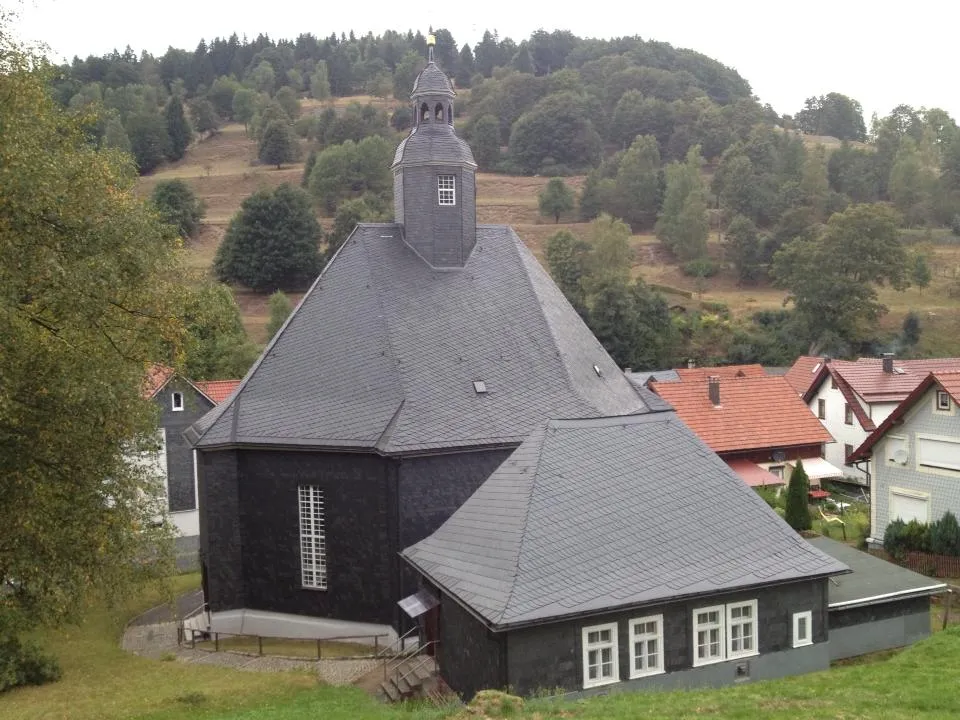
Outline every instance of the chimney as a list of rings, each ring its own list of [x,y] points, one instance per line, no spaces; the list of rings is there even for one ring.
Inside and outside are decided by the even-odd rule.
[[[689,358],[687,362],[687,368],[690,369],[694,369],[696,366],[696,362],[693,358]]]
[[[720,376],[710,376],[708,379],[708,393],[711,403],[716,407],[720,406]]]
[[[894,360],[894,353],[884,353],[882,356],[882,371],[888,374],[892,374],[894,370],[893,362]]]

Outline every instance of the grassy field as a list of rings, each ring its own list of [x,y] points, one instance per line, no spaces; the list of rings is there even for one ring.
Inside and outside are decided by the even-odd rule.
[[[960,695],[954,691],[960,681],[960,626],[955,626],[901,652],[880,654],[860,662],[813,674],[716,690],[616,694],[572,703],[530,699],[524,703],[512,700],[505,706],[495,699],[466,709],[456,705],[440,708],[422,704],[384,706],[357,688],[337,688],[320,685],[313,676],[303,673],[260,673],[140,658],[124,653],[117,644],[126,620],[169,596],[153,589],[116,611],[93,610],[83,626],[40,634],[39,640],[59,657],[64,673],[62,681],[42,687],[19,689],[0,696],[0,720],[119,720],[123,719],[170,720],[188,717],[192,720],[365,720],[421,720],[495,717],[544,718],[712,718],[726,720],[745,718],[814,718],[908,720],[960,717]],[[198,586],[196,574],[175,578],[173,592],[182,592]]]
[[[189,266],[201,270],[209,269],[229,221],[245,198],[262,187],[273,188],[284,182],[299,184],[303,170],[302,162],[277,169],[256,164],[256,145],[239,124],[228,124],[216,135],[192,146],[183,160],[164,167],[140,181],[140,191],[147,195],[160,179],[184,178],[207,204],[207,215],[200,236],[187,245]],[[919,351],[931,355],[960,354],[960,298],[950,298],[948,290],[960,273],[960,244],[953,243],[948,233],[917,233],[908,233],[907,242],[920,243],[931,253],[932,285],[922,292],[914,288],[902,293],[881,289],[881,299],[891,310],[881,322],[881,330],[896,331],[909,310],[919,311],[924,328]],[[753,287],[739,287],[731,270],[705,280],[699,287],[696,279],[685,276],[651,234],[634,235],[634,274],[650,282],[696,293],[695,299],[724,302],[735,316],[745,316],[759,310],[782,308],[785,293],[766,284]],[[478,222],[510,224],[542,262],[545,241],[560,228],[585,237],[588,227],[569,218],[558,225],[538,215],[537,196],[549,178],[541,177],[516,177],[482,173],[478,174]],[[255,342],[265,342],[266,309],[264,296],[238,290],[237,297],[248,333]],[[342,107],[355,100],[370,101],[384,108],[392,107],[397,103],[373,98],[338,98],[333,105]],[[723,248],[715,231],[711,232],[709,254],[722,260]],[[579,191],[583,177],[566,178],[567,183]],[[308,101],[305,111],[321,106],[318,101]],[[318,216],[322,224],[329,225],[330,219]]]

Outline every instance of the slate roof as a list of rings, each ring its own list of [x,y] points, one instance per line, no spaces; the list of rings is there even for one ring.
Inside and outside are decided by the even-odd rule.
[[[437,449],[518,444],[538,425],[551,416],[578,417],[646,412],[645,403],[512,229],[493,225],[478,225],[477,244],[463,270],[432,270],[403,240],[397,224],[361,224],[348,238],[228,401],[211,411],[188,431],[188,437],[200,448],[246,444],[370,449],[389,454]],[[476,393],[473,381],[484,381],[487,393]]]
[[[769,448],[777,448],[833,442],[833,438],[782,376],[763,376],[723,379],[720,383],[720,406],[714,406],[709,398],[707,381],[667,383],[655,383],[652,389],[673,406],[686,424],[716,453]]]
[[[629,417],[550,421],[537,429],[435,533],[401,553],[410,564],[497,629],[628,607],[638,607],[675,599],[846,572],[846,566],[807,544],[682,423],[675,413],[667,411]]]
[[[414,128],[399,144],[396,150],[392,168],[401,163],[405,165],[428,164],[441,164],[466,165],[475,168],[476,164],[469,144],[456,134],[452,126],[446,123],[427,123]]]
[[[679,380],[676,370],[670,369],[665,370],[630,372],[625,371],[626,376],[636,387],[645,387],[648,381],[661,382],[675,382]]]
[[[848,462],[852,462],[871,458],[873,447],[886,433],[892,426],[899,423],[902,418],[931,387],[935,386],[945,391],[950,395],[954,402],[960,405],[960,371],[952,372],[931,372],[917,386],[884,420],[848,458]]]
[[[852,572],[841,577],[833,578],[828,585],[828,608],[835,610],[895,601],[910,597],[928,596],[942,592],[947,588],[944,583],[909,570],[857,549],[826,537],[811,537],[808,542],[821,551],[848,566]]]
[[[452,97],[456,95],[448,78],[435,62],[430,61],[418,75],[414,82],[413,90],[411,95],[411,99],[415,99],[423,95],[446,95]]]

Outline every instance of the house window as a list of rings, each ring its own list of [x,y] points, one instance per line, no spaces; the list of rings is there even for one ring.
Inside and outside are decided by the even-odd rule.
[[[889,499],[889,520],[899,519],[906,523],[915,520],[922,524],[929,522],[929,494],[902,488],[891,488]]]
[[[663,672],[663,615],[657,615],[630,620],[630,644],[632,656],[632,663],[630,677],[634,678]]]
[[[171,396],[172,410],[175,411],[184,411],[184,402],[183,393],[179,392],[173,392]]]
[[[728,605],[727,612],[728,658],[734,658],[753,655],[757,652],[756,630],[757,626],[757,600],[752,600],[747,602]]]
[[[930,468],[943,469],[951,471],[960,471],[960,441],[956,438],[937,436],[923,436],[918,434],[916,438],[916,452],[919,469]]]
[[[451,175],[438,175],[438,197],[439,205],[444,206],[453,206],[456,204],[455,187],[455,176]]]
[[[830,385],[831,389],[837,389],[837,385],[835,377],[831,376],[831,378]]]
[[[697,609],[693,613],[694,634],[693,632],[694,655],[693,664],[697,666],[758,654],[757,624],[758,605],[756,600]]]
[[[852,444],[844,444],[844,464],[848,464],[848,458],[853,454],[854,448]]]
[[[715,606],[694,611],[694,641],[695,645],[694,666],[706,664],[724,659],[723,627],[724,615],[724,606]]]
[[[943,412],[950,412],[952,408],[950,395],[946,392],[939,389],[936,394],[936,410]]]
[[[780,465],[769,466],[768,470],[770,473],[781,479],[785,478],[784,477],[784,466]]]
[[[853,425],[853,409],[849,403],[845,403],[844,418],[845,424],[849,425]]]
[[[822,420],[826,418],[826,403],[824,399],[818,399],[818,418]]]
[[[322,488],[314,486],[299,486],[299,497],[300,537],[302,582],[302,587],[327,590],[327,572],[325,534],[324,496]]]
[[[812,635],[812,611],[806,611],[793,614],[793,646],[794,648],[813,644]]]
[[[584,685],[585,688],[619,681],[617,633],[617,623],[603,625],[588,627],[582,629]]]

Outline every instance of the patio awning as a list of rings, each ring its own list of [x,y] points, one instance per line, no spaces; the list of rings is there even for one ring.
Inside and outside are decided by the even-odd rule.
[[[803,458],[802,461],[804,469],[809,479],[814,480],[837,478],[843,477],[844,472],[822,458]]]
[[[439,600],[431,593],[427,589],[422,589],[414,594],[404,598],[397,603],[409,617],[415,618],[425,613],[439,604]]]
[[[751,487],[783,485],[786,481],[756,464],[748,460],[740,459],[733,459],[725,461],[734,472]]]

